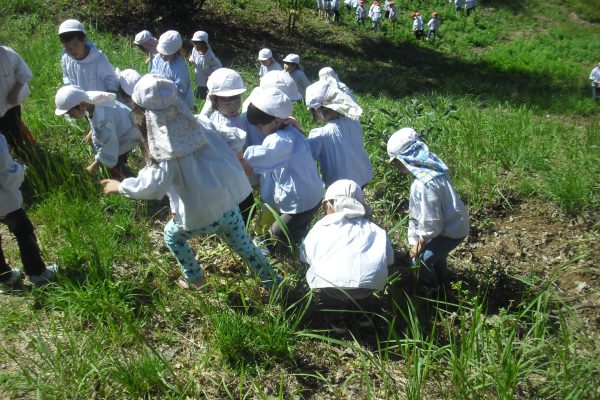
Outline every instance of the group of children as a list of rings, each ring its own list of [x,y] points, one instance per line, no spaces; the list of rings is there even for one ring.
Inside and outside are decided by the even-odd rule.
[[[117,73],[104,55],[88,39],[81,23],[69,19],[59,27],[59,37],[65,48],[62,58],[64,85],[55,93],[56,114],[87,119],[91,130],[88,137],[94,147],[95,159],[86,169],[93,173],[103,166],[108,179],[101,180],[105,194],[119,194],[135,199],[161,199],[168,196],[173,217],[165,226],[163,238],[180,265],[182,276],[179,286],[201,288],[207,280],[187,240],[196,235],[215,233],[232,248],[269,289],[279,285],[282,279],[273,268],[266,254],[278,255],[292,248],[300,248],[300,259],[308,265],[307,280],[309,287],[326,289],[331,298],[351,297],[359,300],[384,287],[394,255],[387,233],[370,220],[370,211],[362,191],[374,177],[371,162],[364,146],[360,118],[362,110],[351,91],[328,66],[320,70],[319,81],[311,84],[302,71],[298,54],[290,54],[283,59],[284,71],[267,48],[259,52],[261,84],[243,101],[246,87],[238,71],[222,67],[210,49],[206,32],[196,32],[193,37],[194,50],[189,60],[196,66],[197,95],[207,97],[202,111],[194,116],[192,95],[181,51],[181,37],[177,31],[167,31],[157,40],[146,30],[135,36],[134,43],[149,55],[149,74]],[[419,280],[429,294],[448,281],[447,254],[468,235],[468,215],[449,178],[446,165],[432,153],[414,130],[405,127],[391,136],[387,144],[391,164],[416,178],[411,188],[409,235],[412,262],[419,272]],[[0,217],[17,237],[26,273],[35,285],[41,275],[46,282],[56,267],[47,267],[38,259],[28,259],[37,245],[32,227],[21,207],[18,187],[23,178],[23,168],[12,160],[0,139]],[[305,136],[292,113],[292,102],[303,100],[320,126]],[[254,240],[249,232],[257,203],[276,214],[265,230],[256,229]],[[135,174],[127,165],[127,155],[136,147],[140,147],[147,165]],[[0,281],[12,285],[22,277],[17,270],[0,264]],[[311,222],[321,206],[327,215],[311,227]],[[257,188],[261,201],[254,200],[253,187]],[[253,225],[265,225],[265,217]]]

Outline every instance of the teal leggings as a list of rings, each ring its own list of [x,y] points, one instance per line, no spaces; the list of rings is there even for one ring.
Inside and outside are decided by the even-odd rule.
[[[275,280],[279,280],[269,261],[251,240],[246,229],[238,207],[228,210],[218,221],[204,227],[189,231],[184,230],[172,220],[165,226],[164,233],[165,242],[179,262],[183,274],[186,280],[193,281],[203,277],[203,272],[188,243],[189,238],[203,234],[216,233],[232,250],[246,261],[253,272],[257,274],[263,283],[268,287],[272,287]]]

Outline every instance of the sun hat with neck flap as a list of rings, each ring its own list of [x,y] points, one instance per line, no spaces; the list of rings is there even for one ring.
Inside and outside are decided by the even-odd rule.
[[[336,213],[340,213],[347,218],[358,218],[368,216],[371,214],[371,210],[365,201],[363,191],[357,183],[351,180],[346,179],[342,179],[335,182],[329,186],[325,194],[323,201],[333,201],[333,208]]]
[[[173,30],[169,30],[162,34],[159,38],[157,46],[157,51],[162,54],[167,56],[172,55],[176,53],[181,49],[182,45],[182,40],[181,36],[177,31]]]

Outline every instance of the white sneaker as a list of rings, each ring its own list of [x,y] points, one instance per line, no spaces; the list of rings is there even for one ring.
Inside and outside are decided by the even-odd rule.
[[[58,264],[52,264],[47,266],[45,270],[41,274],[37,275],[33,275],[29,276],[29,280],[33,285],[33,286],[38,288],[44,286],[54,280],[55,280],[55,276],[58,270]]]
[[[24,276],[23,272],[19,269],[15,268],[12,268],[10,273],[10,277],[6,281],[2,282],[0,282],[0,286],[1,286],[7,289],[11,289],[19,285],[22,281],[24,277]]]

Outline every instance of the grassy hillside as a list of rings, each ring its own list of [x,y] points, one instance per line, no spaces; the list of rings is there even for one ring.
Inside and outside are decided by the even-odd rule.
[[[407,17],[400,21],[397,32],[358,30],[343,9],[341,26],[326,26],[312,10],[304,10],[297,33],[285,34],[286,13],[273,2],[208,0],[200,14],[184,16],[148,15],[145,2],[56,2],[0,0],[0,41],[16,49],[33,69],[32,94],[24,106],[24,119],[48,155],[48,160],[27,170],[33,196],[25,208],[33,220],[46,259],[59,261],[62,272],[58,283],[41,290],[28,290],[0,296],[0,398],[84,398],[331,399],[594,398],[600,396],[600,342],[597,309],[600,298],[599,244],[600,104],[591,100],[588,76],[600,54],[600,31],[593,1],[485,1],[469,19],[457,15],[446,1],[422,2],[421,13],[440,12],[443,24],[436,45],[414,42]],[[255,54],[263,46],[271,46],[279,59],[291,52],[300,53],[310,78],[316,79],[318,69],[329,64],[357,94],[364,111],[362,122],[376,177],[366,190],[376,221],[388,229],[398,250],[404,250],[408,181],[386,165],[385,140],[402,126],[414,126],[449,166],[456,186],[471,211],[472,236],[450,259],[458,278],[450,304],[416,297],[411,280],[395,269],[372,311],[375,329],[356,329],[341,338],[328,333],[319,305],[303,289],[304,267],[291,258],[275,263],[293,289],[289,297],[268,294],[218,238],[204,237],[192,241],[208,275],[208,287],[200,294],[182,290],[175,285],[178,269],[162,240],[162,228],[169,217],[164,202],[147,203],[102,196],[98,180],[82,171],[92,156],[81,140],[87,128],[54,116],[54,94],[61,81],[56,25],[65,17],[80,16],[90,28],[90,36],[116,67],[146,70],[142,56],[130,43],[134,32],[145,27],[157,32],[176,27],[189,38],[196,29],[208,30],[214,50],[227,65],[240,71],[250,87],[257,83]],[[11,263],[19,265],[16,244],[2,227],[3,246]],[[296,104],[294,114],[307,132],[314,125],[306,109]],[[396,1],[404,17],[421,2]],[[133,165],[141,166],[141,156],[135,153]]]

